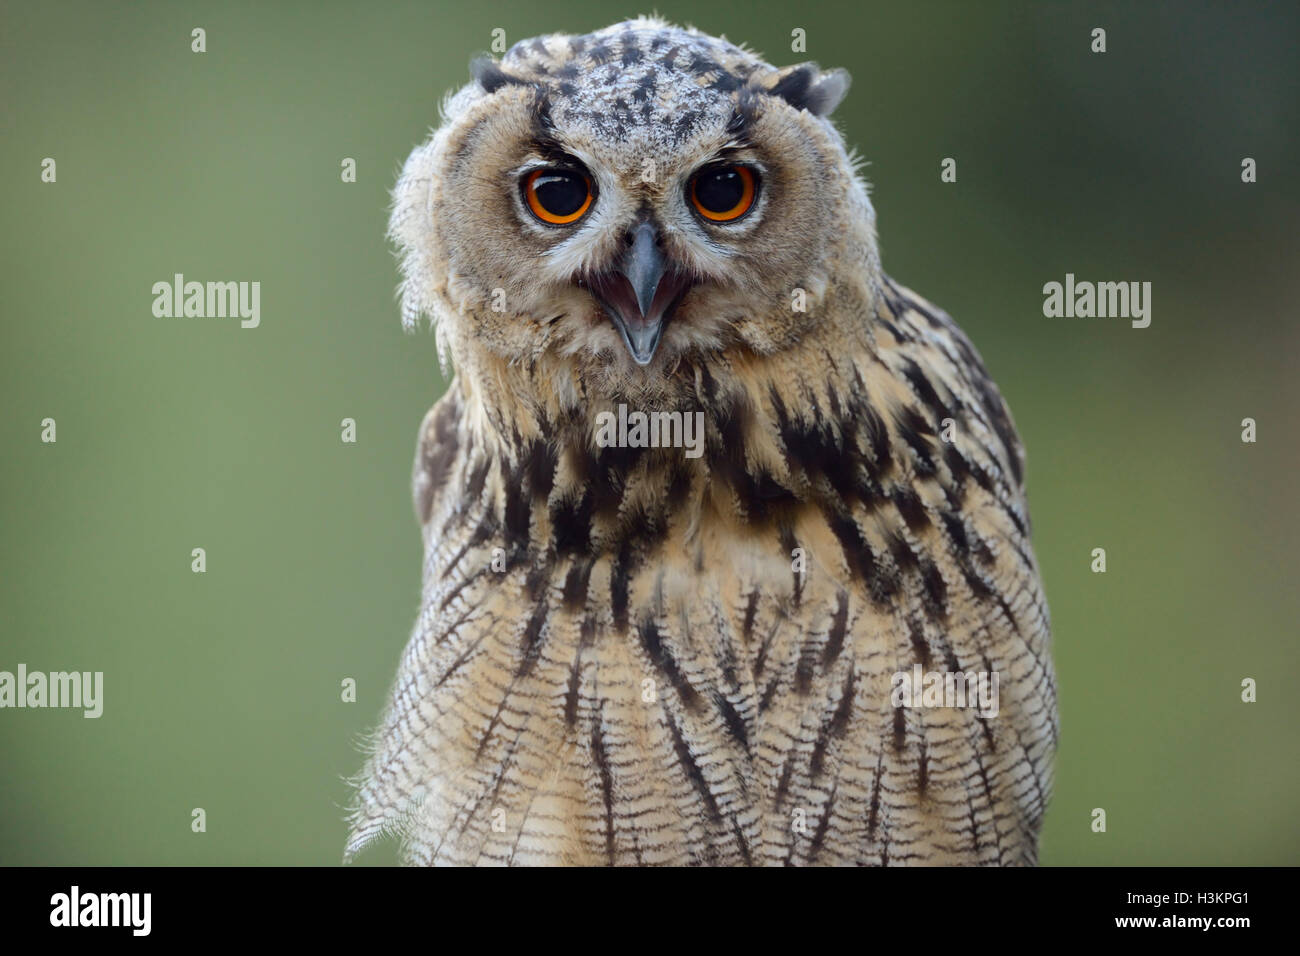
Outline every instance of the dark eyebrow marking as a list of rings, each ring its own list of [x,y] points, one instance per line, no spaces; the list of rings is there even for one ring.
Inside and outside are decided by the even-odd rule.
[[[734,111],[725,128],[726,133],[734,143],[727,151],[752,146],[751,133],[751,127],[752,121],[750,117],[738,111]]]
[[[561,143],[553,120],[551,101],[545,90],[538,86],[536,97],[532,105],[532,134],[529,144],[530,148],[549,162],[567,166],[581,166]]]
[[[724,131],[733,139],[743,146],[751,145],[750,138],[752,127],[757,117],[758,105],[758,97],[751,88],[742,88],[737,92],[736,103]]]
[[[585,166],[574,157],[557,142],[552,140],[543,140],[533,139],[529,144],[530,149],[552,166],[573,169],[586,173]]]
[[[555,142],[557,138],[552,111],[552,105],[549,97],[544,90],[538,88],[536,96],[531,108],[534,139],[540,142]]]

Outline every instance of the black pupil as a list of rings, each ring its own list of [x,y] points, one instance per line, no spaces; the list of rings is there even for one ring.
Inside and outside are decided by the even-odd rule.
[[[706,172],[698,176],[695,187],[695,198],[703,208],[711,212],[721,214],[734,209],[740,202],[744,194],[744,183],[738,170],[734,166]]]
[[[585,180],[576,174],[565,172],[545,172],[535,178],[533,185],[533,189],[539,203],[550,214],[559,217],[565,217],[576,213],[583,205],[587,198],[588,189]]]

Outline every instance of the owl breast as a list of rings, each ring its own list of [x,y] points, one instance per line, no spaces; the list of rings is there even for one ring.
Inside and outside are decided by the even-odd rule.
[[[1029,541],[1020,477],[1021,452],[1004,405],[968,342],[944,314],[889,282],[873,304],[879,324],[858,350],[809,347],[797,354],[680,370],[680,390],[664,400],[704,415],[704,452],[692,459],[679,448],[599,448],[593,441],[598,402],[570,401],[568,388],[512,419],[487,422],[469,411],[477,397],[454,385],[422,426],[414,487],[426,545],[422,607],[358,798],[352,849],[388,828],[402,832],[407,860],[420,863],[749,864],[1033,863],[1057,724],[1046,609]],[[549,374],[515,367],[500,376]]]

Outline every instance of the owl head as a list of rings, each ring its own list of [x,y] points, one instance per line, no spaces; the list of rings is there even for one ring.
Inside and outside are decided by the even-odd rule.
[[[390,231],[403,256],[403,319],[411,326],[427,314],[456,363],[476,348],[510,361],[554,361],[624,379],[672,375],[685,358],[738,350],[762,354],[792,347],[823,314],[819,307],[840,271],[867,276],[875,267],[874,216],[864,187],[829,117],[848,89],[848,74],[806,64],[780,69],[724,40],[643,17],[582,36],[552,35],[519,42],[499,60],[484,57],[471,63],[472,81],[443,103],[444,124],[409,157],[396,189]]]

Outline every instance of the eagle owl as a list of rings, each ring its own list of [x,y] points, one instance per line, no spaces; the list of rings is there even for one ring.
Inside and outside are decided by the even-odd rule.
[[[869,194],[829,115],[847,91],[848,75],[807,64],[778,69],[725,40],[644,17],[582,36],[544,35],[472,64],[473,81],[445,101],[442,126],[408,158],[395,191],[390,232],[402,255],[403,322],[432,318],[441,364],[455,375],[419,429],[413,492],[424,543],[421,608],[355,794],[348,855],[382,833],[400,834],[404,861],[425,864],[1033,864],[1058,730],[1047,609],[1029,537],[1021,447],[1007,409],[972,345],[947,315],[882,273]]]

